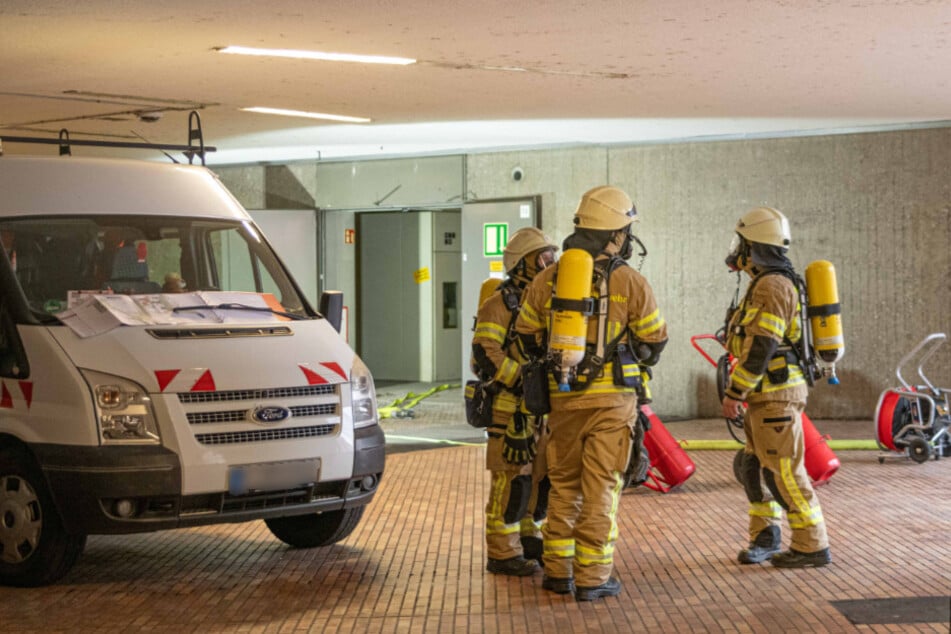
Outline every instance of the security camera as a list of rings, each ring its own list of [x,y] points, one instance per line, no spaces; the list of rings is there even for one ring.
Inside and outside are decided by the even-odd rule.
[[[158,121],[162,118],[163,114],[161,111],[141,111],[136,113],[136,115],[140,121],[147,123],[153,123]]]
[[[512,171],[511,175],[513,180],[517,182],[522,180],[524,176],[524,170],[520,167],[515,167]]]

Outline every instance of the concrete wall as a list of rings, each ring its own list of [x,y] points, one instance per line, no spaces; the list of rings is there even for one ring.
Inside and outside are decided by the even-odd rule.
[[[382,204],[438,205],[455,200],[460,187],[467,201],[542,195],[542,228],[559,242],[572,230],[571,217],[580,195],[590,187],[608,182],[631,192],[642,219],[636,230],[650,252],[640,269],[652,283],[672,336],[653,383],[656,410],[667,417],[718,416],[712,369],[690,345],[690,336],[717,331],[737,284],[723,264],[736,221],[748,208],[763,204],[775,206],[790,216],[793,234],[792,260],[800,271],[813,259],[829,259],[837,269],[847,349],[839,368],[841,386],[818,385],[812,392],[808,411],[813,418],[871,418],[881,390],[896,385],[895,369],[898,360],[929,332],[951,331],[951,127],[861,134],[482,153],[456,157],[317,164],[313,181],[299,180],[317,207],[367,207],[402,183]],[[301,198],[300,189],[272,166],[216,167],[223,180],[246,206],[261,207],[265,202]],[[924,368],[938,386],[951,387],[951,347],[948,343]],[[522,167],[522,180],[512,179],[513,168]],[[916,383],[914,363],[904,375]],[[407,180],[393,180],[393,173],[406,175]],[[425,178],[412,177],[422,166]]]

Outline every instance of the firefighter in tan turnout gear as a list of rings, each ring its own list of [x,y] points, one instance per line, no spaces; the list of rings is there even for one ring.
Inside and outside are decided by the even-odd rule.
[[[667,340],[666,324],[657,307],[652,289],[644,277],[624,262],[633,254],[632,223],[637,215],[630,197],[617,187],[601,186],[585,192],[574,215],[575,230],[563,243],[564,253],[558,264],[540,273],[529,287],[515,327],[526,351],[534,359],[525,372],[526,402],[537,402],[531,368],[537,358],[551,357],[550,329],[559,309],[579,306],[553,297],[553,289],[559,288],[558,277],[570,273],[559,269],[572,248],[587,252],[594,260],[590,283],[591,309],[581,343],[585,358],[567,374],[555,362],[548,363],[542,384],[548,392],[550,437],[547,454],[551,488],[548,519],[544,527],[544,589],[561,594],[574,593],[576,600],[583,601],[620,594],[621,582],[612,576],[615,544],[618,535],[617,512],[636,422],[642,367],[655,364]]]
[[[525,287],[542,270],[554,262],[557,248],[539,229],[529,227],[515,232],[504,249],[503,262],[508,277],[483,303],[478,310],[472,348],[472,370],[492,387],[494,393],[492,421],[487,430],[486,467],[491,473],[490,494],[485,510],[485,531],[488,560],[487,569],[490,573],[520,576],[532,575],[541,559],[541,527],[546,514],[548,491],[544,453],[546,431],[543,417],[529,416],[521,407],[521,361],[513,328]]]
[[[742,302],[731,310],[726,329],[726,347],[736,360],[722,403],[723,414],[732,421],[742,414],[746,443],[740,469],[749,504],[749,546],[738,553],[738,561],[743,565],[769,560],[773,566],[787,568],[822,566],[831,562],[828,539],[821,509],[804,464],[805,451],[801,416],[808,396],[807,378],[798,351],[804,334],[801,313],[801,280],[786,255],[790,241],[789,222],[782,213],[772,208],[762,207],[751,210],[739,220],[727,264],[734,271],[742,270],[752,277]],[[792,535],[789,550],[781,552],[781,522],[784,510]],[[749,404],[744,414],[741,407],[743,401]]]

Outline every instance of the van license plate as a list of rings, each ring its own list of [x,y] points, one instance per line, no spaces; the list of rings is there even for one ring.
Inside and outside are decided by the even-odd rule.
[[[251,493],[289,489],[310,485],[318,480],[320,465],[320,459],[301,460],[233,466],[229,469],[228,484],[229,495],[245,495]]]

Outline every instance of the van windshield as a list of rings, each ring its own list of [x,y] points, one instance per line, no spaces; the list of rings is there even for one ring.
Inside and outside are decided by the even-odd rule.
[[[181,217],[94,215],[90,216],[10,218],[0,221],[0,239],[9,265],[13,270],[31,310],[41,320],[68,308],[71,297],[74,302],[84,293],[153,294],[211,291],[248,292],[262,294],[277,301],[283,311],[301,317],[310,316],[306,303],[270,247],[250,222],[196,219]]]

